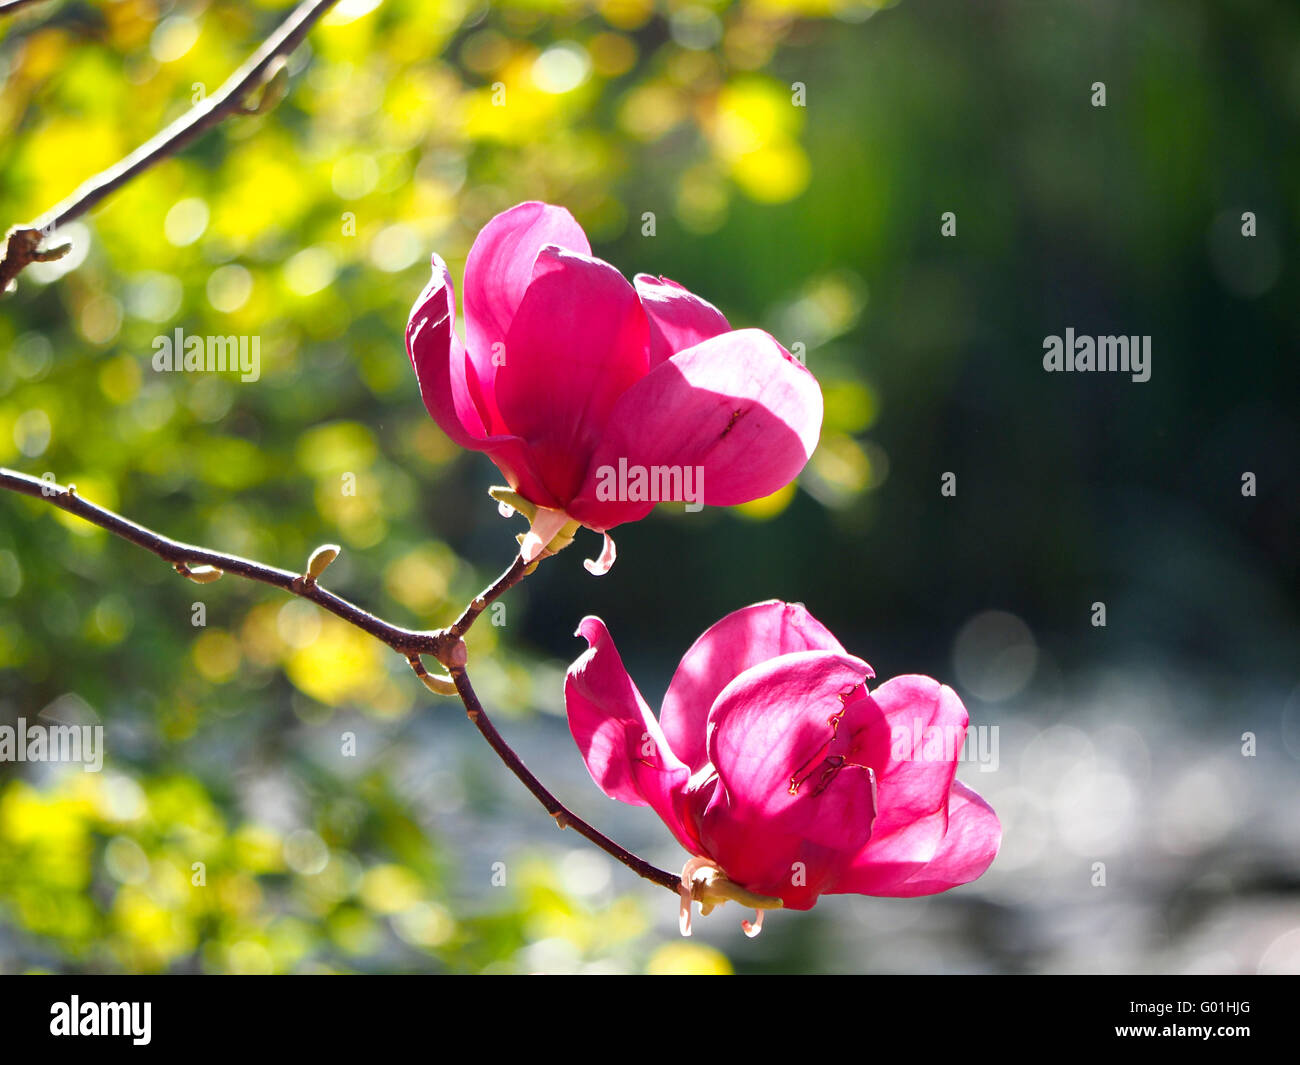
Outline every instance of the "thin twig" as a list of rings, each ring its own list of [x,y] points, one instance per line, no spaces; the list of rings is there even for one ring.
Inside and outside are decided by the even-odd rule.
[[[570,811],[545,787],[504,740],[489,719],[474,691],[464,666],[449,670],[471,721],[506,765],[537,799],[562,829],[570,827],[642,877],[675,893],[681,881],[681,876],[655,867],[607,837]]]
[[[234,555],[171,539],[91,502],[75,493],[75,486],[65,486],[0,467],[0,487],[45,501],[139,546],[176,566],[210,566],[227,573],[276,587],[314,602],[342,619],[363,630],[402,654],[428,654],[441,658],[459,638],[442,631],[417,631],[390,624],[348,601],[324,589],[301,573],[280,569]]]
[[[58,249],[38,253],[39,241],[65,223],[81,215],[131,179],[175,153],[232,114],[243,111],[246,97],[276,71],[280,61],[294,50],[314,24],[338,0],[304,0],[213,95],[202,100],[140,147],[79,186],[72,194],[29,223],[12,227],[6,235],[6,244],[0,263],[0,294],[30,262],[57,257]]]
[[[6,16],[14,14],[23,9],[38,3],[43,2],[43,0],[0,0],[0,16]]]
[[[472,600],[449,630],[453,634],[460,637],[466,633],[478,617],[488,606],[522,579],[532,568],[524,562],[522,555],[517,555],[514,561],[494,583]]]
[[[610,839],[572,812],[551,793],[529,769],[491,723],[469,680],[462,638],[485,608],[530,572],[535,564],[525,564],[521,556],[469,605],[451,628],[431,631],[414,631],[390,624],[350,602],[321,588],[313,576],[279,569],[237,556],[173,540],[78,496],[73,485],[65,486],[0,467],[0,487],[45,501],[157,555],[190,579],[208,579],[190,567],[206,567],[276,587],[315,603],[406,656],[422,681],[427,676],[418,656],[429,653],[445,665],[469,718],[503,762],[538,800],[561,828],[572,828],[640,876],[676,893],[681,877],[655,867]]]

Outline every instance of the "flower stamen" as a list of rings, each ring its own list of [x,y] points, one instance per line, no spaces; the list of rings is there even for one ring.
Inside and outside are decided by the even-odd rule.
[[[783,904],[780,898],[759,895],[744,888],[729,879],[712,859],[705,856],[694,856],[684,864],[678,890],[681,901],[679,913],[679,930],[684,937],[691,936],[692,918],[691,903],[698,901],[701,905],[701,916],[707,916],[715,907],[732,900],[754,907],[758,915],[755,922],[743,921],[742,927],[751,938],[761,930],[763,910],[782,908]]]

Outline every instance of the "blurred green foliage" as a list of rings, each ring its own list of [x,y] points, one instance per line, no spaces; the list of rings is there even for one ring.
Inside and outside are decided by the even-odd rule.
[[[423,412],[401,335],[435,249],[459,276],[473,235],[492,214],[524,198],[566,204],[620,269],[668,274],[806,354],[827,395],[826,431],[800,486],[728,514],[663,512],[623,532],[615,572],[593,582],[576,565],[584,539],[510,598],[508,624],[476,626],[469,647],[485,702],[510,724],[556,705],[571,629],[584,612],[606,616],[636,673],[664,679],[690,640],[725,611],[771,595],[803,600],[882,672],[946,672],[946,641],[971,612],[999,603],[1054,631],[1104,582],[1137,582],[1135,636],[1190,654],[1212,643],[1231,663],[1273,662],[1295,617],[1295,498],[1284,489],[1297,434],[1277,338],[1295,335],[1297,18],[1285,5],[916,3],[885,11],[857,0],[439,2],[344,0],[292,58],[290,95],[267,115],[231,119],[67,228],[69,259],[29,269],[0,309],[0,462],[76,484],[83,495],[171,535],[292,568],[326,540],[345,548],[324,583],[400,624],[442,624],[509,559],[512,532],[483,493],[494,473],[480,457],[461,456]],[[0,764],[0,969],[272,971],[597,969],[729,971],[717,950],[659,935],[622,869],[607,892],[586,897],[559,871],[540,810],[499,807],[515,781],[471,762],[416,779],[406,754],[466,729],[452,704],[433,706],[397,656],[312,607],[233,580],[189,586],[155,559],[34,501],[2,499],[0,515],[0,722],[73,707],[107,725],[110,757],[103,775]],[[0,24],[0,220],[30,219],[215,89],[287,10],[285,3],[51,2]],[[1085,324],[1160,335],[1151,386],[1089,382],[1068,393],[1038,370],[1042,335]],[[184,333],[260,337],[261,377],[153,372],[154,339]],[[504,892],[464,872],[468,842],[444,839],[473,805],[517,821]],[[1217,502],[1243,467],[1260,471],[1262,496],[1252,518]],[[1215,235],[1250,206],[1267,235],[1246,255]],[[1122,546],[1173,530],[1184,547],[1152,570]],[[810,948],[779,938],[768,968],[811,964]],[[937,494],[939,471],[960,468],[963,490],[949,506]],[[365,758],[340,757],[342,732],[362,736]],[[960,240],[944,242],[938,217],[956,211]],[[1094,80],[1108,81],[1108,109],[1087,105]]]

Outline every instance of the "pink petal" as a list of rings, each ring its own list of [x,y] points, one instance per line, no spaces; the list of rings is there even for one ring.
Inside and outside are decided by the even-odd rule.
[[[703,468],[703,503],[726,507],[769,495],[797,477],[817,443],[822,417],[822,394],[814,377],[765,332],[749,329],[722,334],[679,353],[649,372],[620,397],[609,418],[609,432],[600,444],[571,512],[577,516],[579,508],[598,510],[597,475],[602,466],[617,467],[620,458],[633,465]]]
[[[567,503],[579,488],[618,398],[647,372],[648,324],[632,286],[609,263],[549,246],[539,253],[531,282],[513,318],[506,341],[505,363],[497,369],[494,397],[509,432],[526,439],[551,494]]]
[[[490,393],[496,370],[492,363],[493,345],[506,343],[511,323],[531,280],[537,255],[544,246],[553,245],[590,256],[590,246],[582,229],[566,209],[534,201],[521,203],[494,217],[479,233],[468,256],[465,273],[466,338],[471,358],[479,369],[480,378]]]
[[[719,789],[700,821],[700,840],[705,852],[714,857],[730,879],[756,894],[781,898],[785,908],[803,910],[810,909],[819,896],[836,883],[851,855],[843,851],[818,844],[800,833],[783,831],[768,824],[743,820],[731,812],[725,790]]]
[[[473,399],[479,390],[475,369],[452,326],[455,310],[453,286],[445,263],[436,253],[432,258],[432,278],[413,306],[406,332],[407,351],[418,379],[422,399],[429,413],[448,436],[460,446],[489,454],[513,487],[539,506],[555,507],[559,504],[547,490],[525,442],[517,436],[487,434],[481,406]]]
[[[712,304],[692,293],[683,286],[666,278],[639,273],[633,281],[650,321],[650,368],[655,367],[673,355],[707,339],[731,330],[727,320]]]
[[[589,464],[583,490],[569,502],[568,509],[571,515],[586,527],[598,531],[605,532],[621,524],[638,521],[647,516],[654,508],[656,500],[634,500],[617,496],[611,499],[603,500],[595,497],[587,488],[598,475],[599,463],[593,459]]]
[[[935,894],[978,879],[992,863],[1000,847],[1001,826],[996,814],[984,799],[958,780],[954,784],[948,810],[948,828],[936,855],[928,864],[895,890],[888,892],[890,896],[909,897]]]
[[[571,665],[566,676],[565,695],[570,729],[594,781],[608,796],[633,805],[650,805],[684,846],[693,853],[699,850],[698,841],[677,812],[679,798],[689,780],[689,771],[676,757],[626,670],[602,620],[588,615],[581,623],[577,632],[589,642],[589,649]]]
[[[870,841],[825,890],[829,893],[851,893],[878,896],[892,896],[910,878],[926,866],[936,856],[947,829],[948,814],[946,809],[903,825],[886,834],[875,828]]]
[[[793,834],[853,858],[869,840],[875,808],[872,768],[857,759],[853,741],[861,702],[849,698],[872,673],[868,664],[852,656],[829,651],[803,651],[768,660],[742,673],[720,693],[709,716],[707,751],[727,797],[728,819],[776,834]],[[730,871],[728,855],[709,852]]]
[[[931,814],[944,814],[967,728],[968,715],[956,692],[928,677],[909,675],[892,678],[863,698],[864,706],[860,712],[860,739],[867,761],[876,768],[879,804],[875,832],[882,837]]]
[[[474,447],[485,435],[482,419],[472,400],[467,383],[467,369],[464,348],[453,327],[455,314],[454,290],[448,269],[440,256],[433,254],[431,263],[432,276],[412,307],[406,330],[406,345],[426,409],[447,435],[461,447]]]
[[[505,477],[510,486],[539,507],[558,509],[562,505],[549,490],[526,442],[516,436],[491,436],[480,442],[477,448],[488,455]]]
[[[837,639],[800,604],[789,604],[772,599],[734,611],[707,629],[684,655],[672,679],[660,710],[660,724],[674,751],[695,772],[707,762],[706,731],[709,713],[719,693],[745,670],[779,656],[800,651],[823,650],[847,654]]]

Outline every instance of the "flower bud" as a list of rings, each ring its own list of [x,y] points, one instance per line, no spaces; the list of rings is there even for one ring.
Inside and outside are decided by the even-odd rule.
[[[454,696],[458,694],[454,683],[449,675],[436,676],[426,672],[419,675],[421,681],[428,689],[438,694],[446,696]]]
[[[205,584],[214,582],[222,577],[223,571],[215,567],[207,565],[189,566],[178,564],[178,572],[196,583]]]
[[[319,547],[313,552],[309,559],[306,574],[312,580],[318,579],[329,565],[337,558],[341,551],[340,545],[327,544]]]

